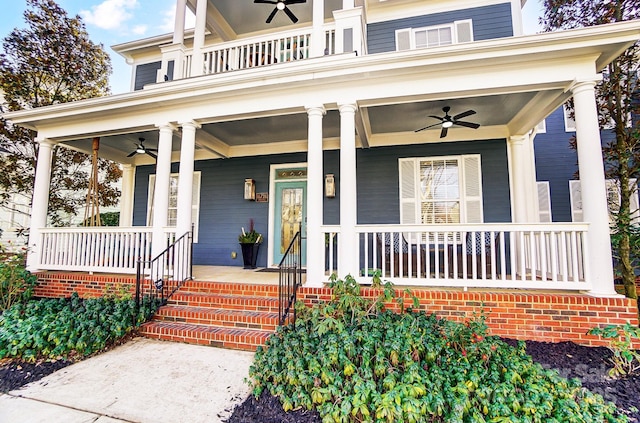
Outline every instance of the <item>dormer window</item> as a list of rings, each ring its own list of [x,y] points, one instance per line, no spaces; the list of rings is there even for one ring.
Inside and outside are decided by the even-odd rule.
[[[448,24],[419,28],[407,28],[396,30],[396,51],[420,48],[426,48],[442,46],[473,41],[472,19],[452,22]]]

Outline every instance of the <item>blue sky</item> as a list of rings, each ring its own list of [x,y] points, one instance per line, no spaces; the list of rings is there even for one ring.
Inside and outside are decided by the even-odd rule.
[[[115,94],[129,91],[130,85],[131,69],[122,58],[111,50],[110,46],[129,41],[167,33],[172,31],[175,11],[175,0],[55,0],[71,17],[77,14],[82,17],[92,41],[103,44],[111,57],[113,68],[113,73],[110,78],[111,91]],[[23,13],[26,8],[25,0],[1,0],[2,6],[2,17],[0,17],[0,38],[5,38],[15,27],[24,27]],[[528,0],[524,10],[525,33],[534,33],[538,31],[537,20],[541,9],[540,0]],[[192,15],[188,19],[192,21]]]

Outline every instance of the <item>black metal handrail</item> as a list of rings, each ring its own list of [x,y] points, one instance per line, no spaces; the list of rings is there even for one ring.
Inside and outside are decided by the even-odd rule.
[[[168,299],[180,288],[185,281],[192,279],[192,259],[193,251],[192,232],[189,231],[169,245],[166,249],[151,260],[138,259],[136,273],[136,287],[135,296],[136,306],[139,310],[141,297],[146,296],[153,300],[159,299],[161,304],[165,304]]]
[[[297,291],[302,282],[302,240],[301,233],[297,232],[288,247],[282,259],[279,264],[279,323],[280,327],[285,323],[290,312],[293,310],[293,323],[295,324],[296,315],[295,306]]]

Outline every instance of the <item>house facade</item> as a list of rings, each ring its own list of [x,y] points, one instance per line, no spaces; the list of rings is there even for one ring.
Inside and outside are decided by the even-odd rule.
[[[331,273],[350,274],[365,284],[375,272],[399,284],[438,287],[567,290],[599,297],[615,296],[604,176],[594,90],[601,69],[640,37],[640,22],[628,22],[555,33],[522,36],[521,1],[315,0],[281,7],[224,0],[176,0],[175,33],[113,46],[132,66],[132,92],[5,114],[6,119],[37,131],[40,144],[30,232],[30,269],[134,273],[138,257],[150,258],[165,248],[168,234],[182,235],[194,229],[193,264],[240,266],[238,235],[251,222],[264,238],[258,258],[259,267],[277,267],[296,232],[301,232],[307,287],[321,287]],[[52,146],[57,145],[89,152],[95,137],[100,137],[100,155],[123,164],[120,229],[46,228],[46,216]],[[536,173],[539,169],[532,135],[537,124],[572,97],[574,101],[583,222],[541,220]],[[197,16],[194,30],[183,28],[187,8]]]

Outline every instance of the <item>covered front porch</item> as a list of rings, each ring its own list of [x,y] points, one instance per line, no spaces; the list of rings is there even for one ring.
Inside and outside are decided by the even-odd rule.
[[[194,264],[232,265],[240,228],[254,218],[266,240],[262,248],[261,267],[276,267],[285,242],[283,211],[292,211],[298,203],[278,204],[287,192],[305,201],[294,223],[305,239],[306,286],[321,288],[333,272],[343,277],[349,274],[366,284],[374,274],[403,285],[475,288],[557,289],[587,292],[595,296],[615,296],[604,176],[594,88],[600,68],[638,38],[638,23],[629,22],[562,33],[489,40],[438,48],[364,55],[333,55],[163,82],[137,92],[9,113],[4,117],[38,132],[39,148],[31,221],[28,266],[33,270],[134,273],[137,260],[150,260],[166,248],[168,237],[194,231]],[[54,145],[90,152],[92,138],[100,137],[100,154],[123,164],[123,192],[120,228],[47,228],[48,194]],[[536,124],[573,96],[585,224],[539,222],[533,143]],[[479,128],[457,127],[418,131],[448,108],[455,114],[473,110]],[[261,199],[241,196],[245,180],[253,180]],[[131,152],[141,142],[157,151],[157,157]],[[330,175],[336,177],[333,196],[325,183]]]

